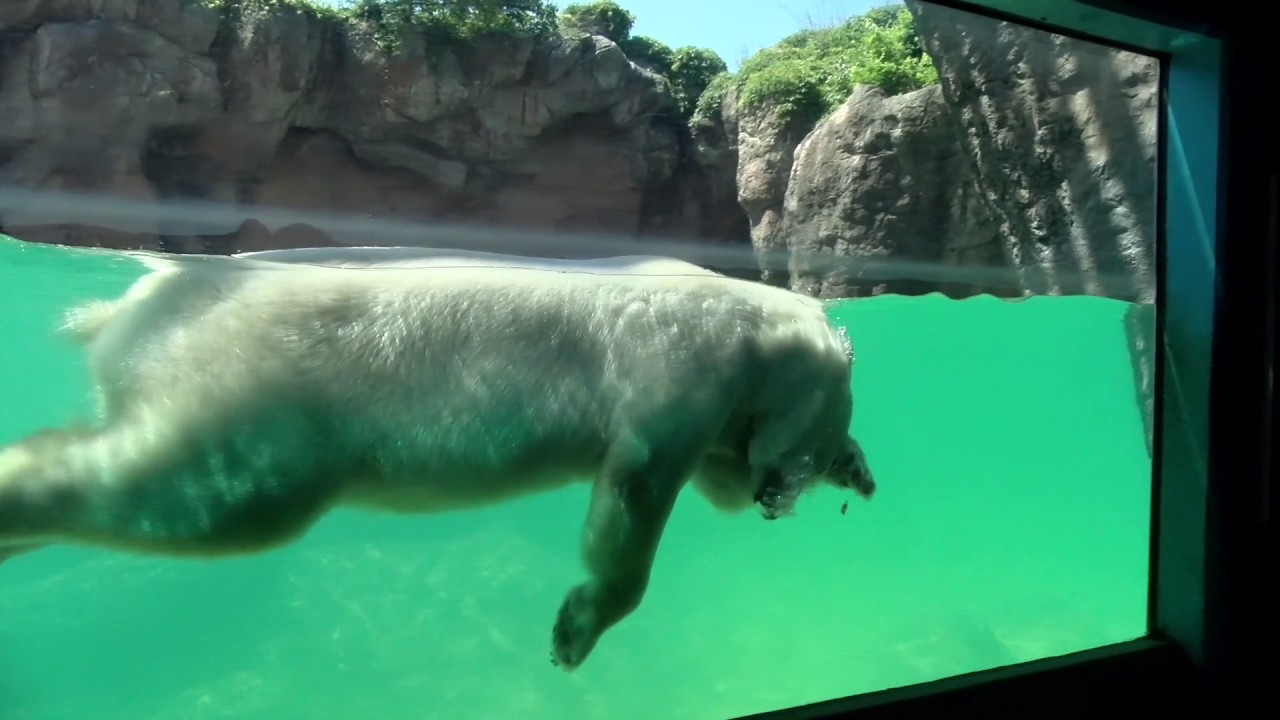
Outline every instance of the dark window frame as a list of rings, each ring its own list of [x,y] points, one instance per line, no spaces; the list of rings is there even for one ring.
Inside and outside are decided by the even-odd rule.
[[[1233,3],[1185,4],[1146,0],[930,0],[938,4],[1152,55],[1160,59],[1162,88],[1159,161],[1156,352],[1151,585],[1148,635],[1142,639],[1058,657],[752,716],[756,718],[1082,718],[1114,715],[1119,710],[1182,717],[1264,704],[1276,697],[1276,590],[1275,519],[1277,504],[1271,448],[1277,444],[1271,375],[1275,350],[1277,254],[1276,247],[1280,154],[1253,77],[1274,64],[1273,7]]]

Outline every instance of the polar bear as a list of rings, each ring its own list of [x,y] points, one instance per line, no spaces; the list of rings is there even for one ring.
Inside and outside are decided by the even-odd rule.
[[[718,509],[735,513],[756,504],[767,519],[789,514],[798,495],[822,481],[870,499],[876,486],[860,445],[850,435],[852,350],[842,332],[828,323],[821,301],[763,284],[728,277],[676,259],[637,256],[582,260],[544,260],[488,253],[402,248],[323,248],[221,256],[134,254],[151,269],[118,298],[70,310],[65,330],[84,345],[102,411],[99,426],[41,431],[0,450],[0,550],[12,555],[57,541],[156,555],[209,557],[264,551],[295,539],[326,511],[337,506],[404,513],[435,513],[495,502],[581,480],[593,485],[580,545],[588,577],[563,598],[552,632],[552,662],[568,671],[581,665],[604,632],[640,605],[664,526],[682,487],[689,482]]]

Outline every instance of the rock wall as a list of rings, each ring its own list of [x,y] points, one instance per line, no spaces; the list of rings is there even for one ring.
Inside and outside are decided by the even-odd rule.
[[[939,88],[935,86],[890,98],[872,87],[861,87],[799,143],[776,210],[774,226],[758,225],[754,237],[760,244],[798,248],[788,259],[786,273],[791,289],[823,297],[842,297],[887,292],[915,294],[937,291],[959,296],[973,291],[975,282],[963,280],[956,272],[999,262],[998,244],[987,217],[973,204],[974,188],[966,176],[968,160],[953,139],[949,113]],[[829,262],[833,257],[855,262]]]
[[[1091,294],[1144,302],[1152,301],[1159,65],[1153,59],[925,3],[907,0],[925,48],[938,70],[942,84],[892,98],[865,86],[818,123],[781,125],[768,106],[744,112],[731,94],[722,105],[722,118],[694,129],[707,177],[727,193],[725,166],[736,166],[735,192],[749,219],[751,237],[767,281],[825,297],[940,291],[957,298],[982,291],[1007,297],[1028,294]]]
[[[11,209],[0,221],[5,232],[27,239],[95,245],[153,247],[182,251],[242,250],[238,227],[256,204],[374,215],[405,220],[440,219],[551,229],[582,229],[631,234],[696,232],[700,221],[698,172],[683,162],[682,127],[670,120],[671,98],[660,78],[630,62],[616,45],[600,36],[537,42],[530,38],[482,41],[467,49],[426,48],[420,38],[406,38],[405,52],[390,58],[356,28],[287,7],[239,16],[220,13],[196,0],[21,0],[0,7],[0,187],[96,191],[143,202],[169,198],[213,200],[241,207],[244,214],[213,227],[174,222],[87,228]]]
[[[1024,289],[1036,293],[1103,295],[1150,303],[1154,298],[1154,252],[1157,190],[1158,62],[1153,58],[911,0],[906,0],[926,49],[935,60],[947,105],[952,109],[958,138],[971,162],[973,180],[1002,240],[1003,254]]]
[[[765,281],[824,297],[940,291],[957,298],[981,291],[1004,296],[1084,293],[1145,302],[1152,301],[1158,65],[1151,59],[910,0],[924,48],[939,71],[940,85],[893,97],[864,86],[820,122],[782,122],[769,106],[744,111],[730,92],[719,116],[688,131],[672,117],[673,102],[664,83],[605,38],[489,40],[468,48],[429,48],[413,38],[391,59],[356,28],[285,7],[241,16],[219,13],[197,0],[13,0],[0,6],[0,188],[93,190],[146,203],[169,198],[212,200],[240,208],[222,223],[160,222],[84,226],[9,206],[0,217],[0,230],[23,238],[66,243],[213,252],[365,240],[298,227],[266,227],[251,220],[258,205],[408,221],[469,221],[491,226],[572,230],[752,243]]]

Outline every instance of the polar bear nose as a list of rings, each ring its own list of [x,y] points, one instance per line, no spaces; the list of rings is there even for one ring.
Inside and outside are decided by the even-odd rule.
[[[846,485],[868,500],[875,494],[876,484],[861,447],[855,440],[849,438],[846,458],[843,464]]]
[[[875,492],[876,486],[874,479],[868,474],[863,474],[854,476],[851,486],[858,494],[866,499],[871,499]]]

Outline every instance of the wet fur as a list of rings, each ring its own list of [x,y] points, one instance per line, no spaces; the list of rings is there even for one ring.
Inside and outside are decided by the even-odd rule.
[[[851,353],[816,300],[761,284],[731,279],[677,260],[637,257],[587,261],[548,261],[456,251],[330,249],[257,253],[239,257],[143,256],[151,270],[117,300],[92,303],[69,311],[64,331],[84,344],[100,401],[102,424],[86,430],[45,430],[0,450],[0,559],[58,541],[142,553],[207,557],[264,551],[296,538],[329,509],[339,506],[429,514],[500,501],[580,480],[593,485],[581,543],[588,579],[568,592],[553,627],[552,661],[569,670],[581,664],[604,632],[640,605],[667,517],[686,481],[722,511],[737,512],[757,504],[767,519],[788,514],[798,494],[822,481],[871,497],[875,485],[858,444],[849,436]]]

